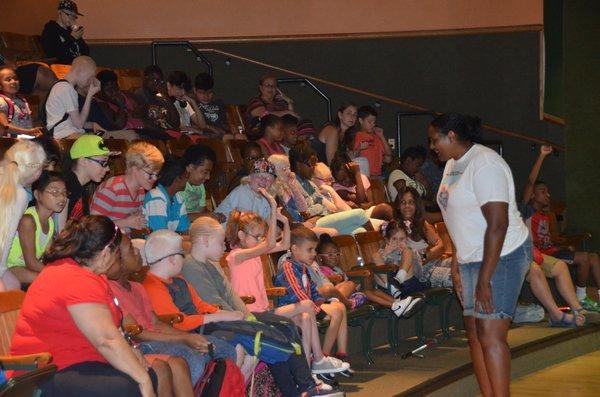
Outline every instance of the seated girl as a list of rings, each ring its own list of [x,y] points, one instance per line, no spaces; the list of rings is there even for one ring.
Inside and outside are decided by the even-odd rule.
[[[33,128],[32,114],[27,101],[22,97],[17,94],[19,91],[19,79],[14,68],[7,66],[0,66],[0,136],[5,136],[10,134],[17,135],[28,135],[34,137],[42,134],[42,128]]]
[[[397,210],[407,232],[407,246],[412,249],[418,261],[422,266],[423,271],[420,277],[421,281],[427,282],[434,288],[441,287],[448,288],[452,288],[452,282],[450,272],[451,258],[444,255],[444,248],[443,243],[433,226],[424,219],[425,212],[423,200],[415,188],[408,186],[398,192],[399,197]]]
[[[67,201],[68,193],[63,176],[59,172],[49,171],[44,171],[36,182],[32,186],[35,205],[27,209],[21,219],[17,230],[18,234],[13,241],[6,265],[22,284],[30,284],[44,267],[41,258],[46,248],[53,239],[55,230],[53,215],[62,211]]]
[[[280,145],[284,137],[283,124],[280,117],[273,114],[268,114],[258,119],[258,125],[260,140],[259,138],[258,143],[261,147],[263,157],[267,158],[271,155],[278,154],[285,154],[285,149]]]
[[[275,200],[265,190],[260,191],[271,204],[271,216],[268,224],[256,214],[251,212],[241,213],[235,209],[231,214],[227,224],[226,235],[232,250],[227,257],[227,262],[230,270],[232,287],[239,296],[249,295],[254,296],[255,302],[246,306],[253,312],[263,312],[271,310],[266,292],[262,262],[260,255],[286,250],[289,246],[290,238],[290,231],[287,219],[278,212]],[[308,299],[294,303],[281,306],[274,309],[275,314],[290,318],[302,329],[302,341],[308,363],[311,364],[311,355],[315,358],[312,369],[317,371],[326,369],[330,372],[336,372],[337,367],[341,372],[350,366],[335,361],[323,360],[320,344],[313,336],[319,334],[311,303]],[[276,240],[276,224],[277,220],[283,223],[283,238],[278,244]]]
[[[350,281],[344,270],[340,267],[340,252],[338,247],[331,237],[327,235],[321,235],[317,250],[317,260],[324,275],[328,277],[336,275],[340,276],[343,281],[337,284],[335,288],[340,294],[351,300],[353,296],[359,288],[354,282]],[[396,316],[406,318],[411,316],[418,311],[422,304],[422,298],[414,298],[409,296],[403,299],[396,299],[380,289],[374,288],[375,282],[372,274],[371,277],[365,279],[362,291],[369,301],[391,309]],[[318,290],[322,293],[321,289]]]

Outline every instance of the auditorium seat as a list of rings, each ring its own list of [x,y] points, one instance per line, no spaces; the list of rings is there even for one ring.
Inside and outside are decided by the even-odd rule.
[[[139,69],[130,69],[120,68],[118,69],[114,69],[115,74],[117,75],[118,79],[119,88],[123,91],[132,91],[142,86],[143,82],[143,70]]]
[[[246,105],[226,105],[227,118],[229,126],[230,131],[233,133],[244,133],[249,130],[245,116],[246,109]]]
[[[39,37],[9,32],[0,32],[0,52],[6,59],[14,62],[25,61],[44,61],[44,55],[39,44]]]
[[[71,69],[71,65],[57,64],[53,64],[51,65],[50,66],[51,70],[55,73],[58,79],[64,79],[64,78],[70,70]]]

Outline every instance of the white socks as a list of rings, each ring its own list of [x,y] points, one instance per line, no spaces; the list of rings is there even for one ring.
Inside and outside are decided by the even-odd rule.
[[[586,298],[586,287],[582,287],[576,286],[576,295],[578,300],[581,301]]]
[[[407,273],[404,269],[400,269],[397,273],[394,278],[401,284],[406,280]]]

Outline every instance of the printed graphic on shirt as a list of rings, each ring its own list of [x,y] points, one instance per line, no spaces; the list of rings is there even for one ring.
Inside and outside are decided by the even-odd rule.
[[[439,192],[437,197],[438,205],[445,210],[447,210],[448,201],[449,197],[449,190],[448,192],[449,187],[458,181],[463,173],[462,171],[451,171],[447,174],[445,174],[441,183]]]

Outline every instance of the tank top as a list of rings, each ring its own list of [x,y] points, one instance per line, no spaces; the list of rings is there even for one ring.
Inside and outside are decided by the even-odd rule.
[[[35,244],[36,242],[35,253],[37,259],[42,258],[41,257],[50,241],[51,241],[54,234],[54,222],[51,216],[48,220],[48,234],[43,233],[42,227],[40,221],[36,208],[32,206],[28,208],[24,213],[32,216],[34,220],[36,228],[35,233]],[[18,232],[13,241],[9,254],[7,262],[7,267],[24,267],[26,266],[22,250]]]

